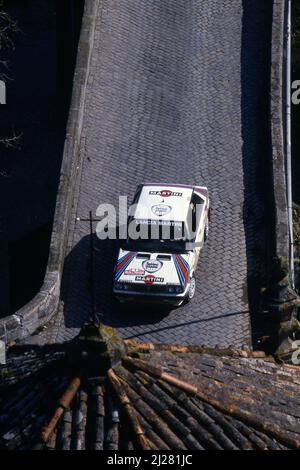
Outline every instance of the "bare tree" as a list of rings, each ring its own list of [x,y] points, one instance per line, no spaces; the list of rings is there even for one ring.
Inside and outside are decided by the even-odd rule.
[[[5,146],[7,148],[11,148],[19,150],[20,148],[20,141],[22,137],[23,133],[22,132],[18,133],[17,133],[13,130],[11,135],[10,136],[2,137],[0,140],[1,144]]]
[[[12,19],[10,15],[6,12],[4,11],[0,11],[0,49],[10,48],[14,48],[14,45],[12,37],[12,33],[16,32],[18,30],[18,26],[16,21]],[[0,6],[1,8],[1,4],[0,2]]]
[[[16,21],[12,19],[8,13],[4,11],[0,11],[0,52],[9,49],[14,49],[13,34],[18,31],[18,26]],[[6,68],[7,68],[7,61],[1,59],[0,64]],[[0,73],[0,78],[2,79],[7,78],[6,74]],[[0,1],[0,8],[3,7],[3,2]]]
[[[14,49],[13,34],[18,31],[18,26],[16,21],[6,12],[3,9],[0,13],[0,51]],[[18,150],[21,136],[21,133],[17,134],[13,129],[11,136],[1,137],[0,140],[0,144],[4,145],[7,148],[14,148]],[[5,81],[9,80],[7,73],[0,71],[0,80]],[[8,64],[6,60],[0,60],[0,64],[4,70],[8,70]],[[3,8],[3,1],[0,1],[0,8]]]

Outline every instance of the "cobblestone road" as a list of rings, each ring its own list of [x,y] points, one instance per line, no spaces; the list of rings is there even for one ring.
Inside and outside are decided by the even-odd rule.
[[[115,252],[114,242],[96,242],[96,265],[97,311],[103,315],[105,322],[118,328],[123,337],[135,337],[144,341],[234,345],[251,344],[251,327],[255,331],[257,319],[250,311],[255,298],[249,298],[249,282],[261,280],[264,276],[263,254],[265,243],[263,185],[259,178],[262,150],[268,144],[262,140],[262,130],[265,117],[263,104],[265,90],[264,71],[267,51],[264,46],[268,41],[269,2],[260,0],[102,0],[98,15],[96,33],[84,120],[84,137],[81,142],[84,159],[79,182],[74,216],[85,217],[101,203],[117,204],[119,195],[133,196],[136,186],[143,181],[208,185],[211,194],[212,213],[209,240],[203,251],[197,272],[197,294],[190,304],[169,312],[160,312],[155,308],[122,307],[113,301],[111,294],[112,274]],[[66,260],[62,294],[63,306],[47,333],[53,342],[72,338],[89,315],[90,299],[87,287],[87,270],[89,239],[88,223],[76,222],[70,231],[70,251]]]

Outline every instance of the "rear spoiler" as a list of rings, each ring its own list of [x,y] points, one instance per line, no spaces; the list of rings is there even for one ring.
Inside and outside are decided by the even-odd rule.
[[[198,193],[203,196],[207,198],[208,196],[208,188],[204,186],[195,186],[194,189],[195,192]]]

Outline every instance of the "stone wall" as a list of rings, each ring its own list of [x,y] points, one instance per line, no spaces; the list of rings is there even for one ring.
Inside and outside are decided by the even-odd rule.
[[[289,234],[287,212],[286,183],[285,161],[284,132],[283,104],[284,100],[284,52],[285,16],[285,0],[274,0],[273,7],[272,53],[271,72],[271,128],[272,150],[272,164],[274,187],[274,196],[275,222],[276,226],[275,235],[275,244],[276,255],[282,259],[283,263],[288,264],[289,248]]]

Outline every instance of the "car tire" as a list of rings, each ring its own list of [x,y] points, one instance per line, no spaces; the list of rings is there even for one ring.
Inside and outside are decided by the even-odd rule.
[[[190,302],[194,296],[195,295],[196,285],[196,281],[194,276],[192,276],[190,282],[190,284],[186,299],[186,302]]]
[[[208,237],[209,227],[209,225],[208,220],[205,225],[204,232],[204,241],[205,243]]]

